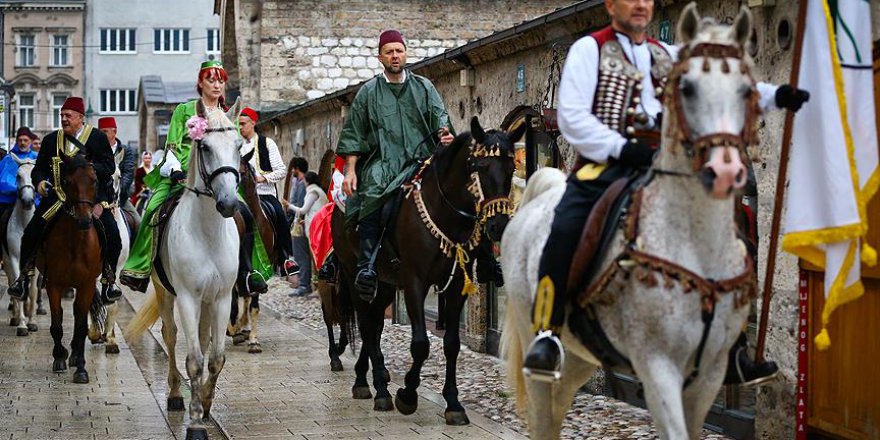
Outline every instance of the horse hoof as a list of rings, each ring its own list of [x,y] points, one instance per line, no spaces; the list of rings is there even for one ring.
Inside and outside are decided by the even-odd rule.
[[[89,340],[92,345],[96,345],[104,343],[105,341],[103,337],[104,336],[102,336],[95,338],[89,337]]]
[[[188,427],[186,433],[185,440],[208,440],[208,436],[207,429],[203,427]]]
[[[335,372],[344,371],[343,365],[341,361],[342,360],[336,359],[332,360],[331,359],[330,367],[331,371]]]
[[[184,411],[185,409],[184,401],[182,396],[175,397],[167,397],[167,411]]]
[[[354,386],[352,389],[352,395],[353,399],[371,399],[372,395],[369,386]]]
[[[36,312],[37,315],[47,315],[47,311],[45,308],[41,307],[39,307]]]
[[[120,350],[118,344],[109,344],[105,346],[105,354],[119,354]]]
[[[252,343],[254,344],[249,344],[248,351],[248,353],[254,354],[258,354],[263,352],[263,351],[260,344],[258,343]]]
[[[446,411],[445,414],[446,425],[456,426],[469,425],[470,423],[469,419],[466,414],[464,410],[460,411]]]
[[[62,373],[66,371],[67,371],[68,366],[67,368],[66,360],[64,359],[55,359],[53,362],[53,372],[58,373]]]
[[[403,388],[397,390],[394,403],[400,413],[404,415],[410,415],[414,413],[417,409],[418,405],[418,399],[417,395],[412,403],[405,402],[406,396]]]
[[[20,319],[18,318],[10,318],[9,325],[10,326],[17,327],[20,323]]]
[[[27,328],[24,328],[20,327],[16,329],[16,335],[19,336],[28,336],[29,334],[29,332]]]
[[[74,373],[73,380],[74,383],[81,384],[85,384],[89,383],[89,376],[87,372],[88,371],[83,370],[82,371],[78,371]]]
[[[38,325],[35,323],[30,323],[26,325],[29,332],[34,332],[38,331]]]
[[[243,334],[244,333],[240,333],[235,335],[234,335],[232,339],[234,345],[239,345],[247,341],[248,337]]]
[[[390,396],[386,397],[377,397],[374,402],[374,411],[394,411],[394,405]]]

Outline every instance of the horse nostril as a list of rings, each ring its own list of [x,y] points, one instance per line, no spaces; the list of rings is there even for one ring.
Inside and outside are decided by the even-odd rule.
[[[740,168],[740,169],[735,178],[735,182],[737,186],[741,185],[745,183],[745,177],[746,171],[744,168]]]
[[[702,184],[708,189],[710,189],[714,186],[714,182],[717,177],[717,173],[715,171],[712,167],[705,167],[699,175],[699,179]]]

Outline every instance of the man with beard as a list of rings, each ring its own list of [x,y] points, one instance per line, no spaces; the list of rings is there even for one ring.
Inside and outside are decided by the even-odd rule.
[[[386,30],[379,37],[379,60],[384,68],[383,73],[367,81],[358,91],[344,125],[337,148],[337,154],[346,158],[346,172],[342,189],[349,198],[346,211],[347,221],[357,225],[360,243],[355,288],[363,295],[374,295],[377,284],[377,274],[371,258],[379,245],[382,227],[381,220],[382,208],[404,181],[409,178],[418,166],[419,160],[430,156],[433,146],[431,142],[421,142],[433,133],[440,133],[440,143],[446,147],[453,141],[448,113],[438,92],[430,81],[405,69],[407,55],[405,42],[400,32],[395,30]]]

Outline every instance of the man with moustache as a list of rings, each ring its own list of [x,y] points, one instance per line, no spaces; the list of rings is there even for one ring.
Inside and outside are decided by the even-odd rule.
[[[440,143],[446,147],[454,140],[447,111],[437,90],[429,80],[405,69],[407,57],[406,43],[398,30],[386,30],[380,36],[378,58],[384,69],[382,73],[369,80],[359,89],[343,127],[337,147],[337,154],[346,158],[346,173],[343,183],[343,190],[349,197],[346,210],[347,222],[356,223],[360,242],[355,288],[364,296],[374,296],[377,283],[377,274],[371,256],[380,244],[382,208],[404,181],[410,177],[418,165],[418,161],[432,154],[432,143],[421,141],[433,133],[440,133]]]
[[[654,12],[654,0],[605,0],[605,6],[611,18],[611,25],[577,41],[570,49],[561,78],[558,117],[561,134],[579,153],[582,167],[570,175],[564,195],[556,208],[552,227],[539,264],[539,282],[533,306],[533,329],[537,335],[524,360],[524,373],[534,379],[552,382],[561,379],[563,346],[558,336],[564,324],[568,303],[567,277],[582,229],[593,206],[612,182],[651,165],[660,137],[663,86],[677,56],[679,49],[648,37],[646,31]],[[757,384],[773,378],[779,370],[774,362],[756,363],[749,358],[744,332],[730,352],[725,384]],[[779,87],[765,83],[757,83],[761,108],[765,110],[785,108],[796,112],[809,97],[807,92],[785,85]]]
[[[80,153],[94,166],[97,177],[97,203],[106,207],[115,202],[112,181],[112,176],[116,168],[111,147],[105,135],[84,122],[85,109],[82,97],[71,97],[66,100],[61,109],[62,128],[45,136],[46,148],[40,150],[32,174],[32,180],[42,200],[24,231],[21,246],[21,273],[8,289],[9,296],[22,300],[27,290],[28,283],[34,272],[35,258],[47,227],[51,221],[60,211],[62,204],[55,192],[62,187],[62,182],[56,182],[54,177],[61,174],[60,163],[54,158],[71,158]],[[103,209],[99,217],[100,229],[98,236],[101,242],[104,265],[102,297],[105,302],[116,302],[123,293],[115,283],[116,266],[121,250],[118,227],[109,209]]]

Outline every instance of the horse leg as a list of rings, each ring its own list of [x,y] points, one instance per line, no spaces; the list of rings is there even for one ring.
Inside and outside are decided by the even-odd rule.
[[[76,287],[76,294],[74,304],[74,332],[71,344],[72,354],[71,361],[76,368],[72,382],[82,384],[89,383],[89,375],[85,368],[84,351],[85,341],[88,331],[88,318],[90,305],[95,297],[96,291],[95,285],[93,279],[83,283]]]
[[[199,303],[190,292],[178,291],[177,304],[180,311],[180,317],[187,343],[188,353],[186,359],[187,372],[190,380],[191,392],[190,416],[191,424],[187,429],[188,438],[191,431],[198,436],[205,428],[201,426],[203,417],[203,405],[201,400],[204,371],[204,356],[201,348],[199,323],[202,310]]]
[[[115,331],[116,319],[118,311],[118,302],[114,302],[107,307],[107,317],[105,321],[105,332],[103,336],[106,344],[105,347],[105,354],[117,354],[120,352],[117,342],[116,344]]]
[[[563,367],[561,381],[552,383],[530,379],[526,379],[525,384],[528,396],[526,403],[527,419],[530,437],[537,440],[554,440],[559,438],[562,424],[575,396],[582,386],[592,375],[598,367],[568,352]]]
[[[102,334],[100,334],[98,323],[90,313],[87,317],[88,326],[88,330],[87,334],[89,341],[93,344],[97,344],[105,342]]]
[[[13,300],[14,308],[13,312],[15,316],[10,322],[11,326],[13,323],[16,327],[16,336],[28,336],[29,332],[27,328],[27,322],[25,312],[25,300]]]
[[[262,353],[261,345],[257,337],[258,320],[260,312],[259,299],[259,294],[250,298],[250,302],[248,310],[250,317],[250,332],[248,338],[248,352],[254,354]]]
[[[656,427],[661,439],[688,439],[688,432],[686,427],[682,397],[683,378],[678,366],[673,361],[662,354],[650,353],[636,353],[632,358],[634,369],[643,384],[645,393],[645,400],[654,420]]]
[[[727,361],[727,351],[723,352],[712,361],[706,358],[704,352],[703,366],[694,380],[684,389],[683,398],[685,417],[689,434],[691,439],[699,439],[702,431],[705,419],[713,404],[722,384]]]
[[[221,294],[221,298],[214,302],[214,309],[209,311],[207,315],[202,317],[204,321],[208,321],[213,325],[212,334],[220,337],[212,337],[210,347],[208,363],[208,376],[202,392],[202,400],[204,407],[204,414],[203,419],[208,420],[210,416],[210,412],[215,394],[217,379],[225,364],[225,338],[222,337],[225,325],[225,317],[230,315],[231,301],[223,299]]]
[[[412,338],[410,346],[410,350],[413,362],[410,369],[405,376],[405,388],[397,389],[395,403],[400,413],[406,415],[414,413],[418,405],[418,398],[417,389],[421,382],[420,375],[422,366],[429,354],[430,344],[427,334],[424,313],[424,300],[426,289],[421,280],[413,278],[407,280],[405,288],[405,301],[411,325]]]
[[[371,335],[372,332],[370,326],[371,319],[364,303],[361,302],[357,307],[358,319],[357,317],[358,327],[362,341],[358,359],[355,364],[356,379],[352,389],[352,395],[354,399],[369,399],[373,397],[366,378],[370,363]]]
[[[233,330],[233,344],[238,345],[247,341],[247,336],[245,333],[245,328],[249,323],[249,319],[248,312],[251,298],[248,296],[239,296],[237,307],[238,309],[237,318]]]
[[[54,345],[53,350],[53,372],[60,373],[67,371],[67,359],[69,354],[67,349],[62,345],[63,329],[63,310],[61,306],[62,286],[51,284],[47,286],[51,317],[50,333],[52,337]]]
[[[183,411],[185,408],[184,401],[180,391],[180,387],[182,380],[182,376],[177,367],[176,357],[177,327],[174,317],[174,297],[169,294],[161,287],[156,283],[154,283],[157,297],[160,303],[160,313],[162,321],[162,336],[168,350],[169,365],[168,374],[168,387],[169,391],[166,404],[168,412],[179,411]]]
[[[470,423],[465,410],[458,398],[457,377],[456,379],[457,360],[460,350],[460,338],[459,327],[460,313],[466,301],[467,297],[463,295],[453,293],[442,297],[447,297],[443,302],[447,303],[444,309],[445,315],[440,315],[439,320],[445,321],[446,330],[443,339],[443,349],[446,362],[446,375],[442,393],[447,403],[447,407],[444,414],[447,425],[466,425]],[[448,292],[459,292],[461,283],[455,282]]]
[[[328,306],[322,301],[321,307],[323,320],[327,329],[328,339],[329,344],[328,347],[328,354],[331,360],[330,363],[330,369],[335,372],[344,370],[341,360],[339,358],[339,350],[336,344],[333,325],[333,319],[328,312]],[[345,332],[341,332],[340,337],[340,344],[341,342]]]
[[[381,338],[384,327],[384,312],[386,308],[393,300],[396,293],[396,286],[384,283],[379,283],[375,300],[370,305],[370,315],[373,319],[371,327],[373,328],[369,353],[373,372],[373,385],[376,390],[376,397],[374,403],[374,411],[392,411],[394,407],[391,395],[388,390],[390,379],[388,371],[384,363],[384,357],[381,351]]]
[[[36,332],[38,328],[35,317],[37,306],[37,300],[39,293],[39,287],[37,284],[36,280],[33,280],[29,285],[29,294],[25,306],[24,313],[27,319],[27,323],[26,327],[29,332]]]

